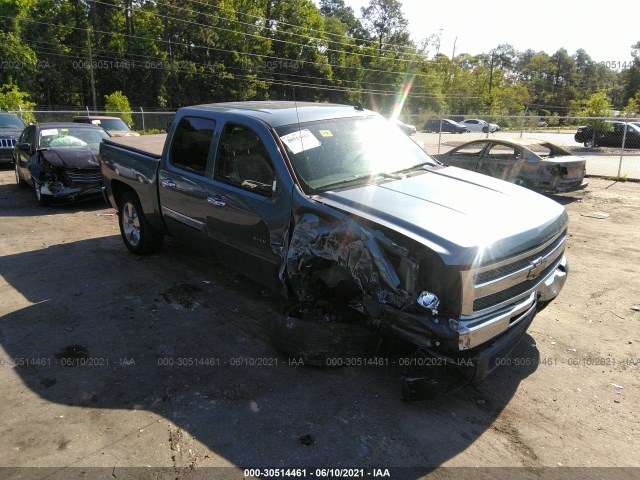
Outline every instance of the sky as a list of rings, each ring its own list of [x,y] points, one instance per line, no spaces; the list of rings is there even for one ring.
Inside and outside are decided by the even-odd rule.
[[[502,0],[400,0],[414,42],[426,38],[442,29],[441,38],[441,52],[451,57],[456,37],[456,54],[467,53],[474,55],[488,52],[503,42],[510,44],[518,51],[529,49],[546,52],[550,55],[564,47],[570,55],[580,48],[584,49],[594,61],[623,63],[632,61],[631,46],[640,41],[639,15],[640,7],[638,0],[618,0],[612,3],[589,0],[539,0],[522,2]],[[352,7],[356,16],[361,17],[360,7],[368,5],[369,0],[345,0],[346,5]]]

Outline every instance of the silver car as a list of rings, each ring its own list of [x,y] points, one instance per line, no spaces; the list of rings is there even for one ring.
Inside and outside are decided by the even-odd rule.
[[[433,156],[443,163],[495,177],[538,191],[554,193],[567,192],[583,188],[588,184],[583,181],[586,171],[586,159],[574,155],[560,147],[551,143],[535,139],[515,139],[509,140],[483,139],[462,144],[447,153]]]

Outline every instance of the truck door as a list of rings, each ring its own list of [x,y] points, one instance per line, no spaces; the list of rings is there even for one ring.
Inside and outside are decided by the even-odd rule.
[[[162,160],[159,177],[159,195],[162,212],[166,227],[173,236],[180,238],[197,247],[206,246],[206,217],[211,207],[209,199],[213,194],[211,187],[211,178],[213,142],[216,123],[213,119],[193,116],[184,116],[179,122],[170,141],[170,145]]]
[[[285,236],[289,226],[291,207],[290,192],[280,180],[284,176],[278,174],[277,166],[284,167],[280,158],[273,159],[267,147],[274,144],[269,132],[264,129],[257,130],[237,123],[227,123],[221,133],[214,169],[215,193],[212,197],[208,212],[206,233],[216,244],[216,248],[228,262],[251,278],[276,289],[281,287],[278,274],[283,258]]]

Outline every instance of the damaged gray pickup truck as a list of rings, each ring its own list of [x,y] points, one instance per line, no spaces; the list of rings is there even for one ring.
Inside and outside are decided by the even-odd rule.
[[[483,379],[520,340],[540,307],[556,297],[566,281],[567,265],[564,253],[569,219],[563,206],[527,189],[500,180],[442,164],[428,156],[416,143],[378,114],[356,106],[273,101],[213,104],[181,108],[166,135],[105,139],[99,150],[105,197],[118,211],[121,234],[127,249],[139,255],[158,248],[166,233],[190,245],[213,252],[220,260],[266,286],[300,302],[329,299],[359,312],[370,326],[412,342],[428,354],[456,365],[461,359],[474,367],[473,379]]]

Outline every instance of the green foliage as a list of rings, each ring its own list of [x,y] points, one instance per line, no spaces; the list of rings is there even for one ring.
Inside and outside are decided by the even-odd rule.
[[[433,34],[416,44],[410,37],[400,0],[371,0],[357,13],[343,0],[216,0],[209,2],[171,0],[160,2],[126,0],[93,2],[76,0],[3,0],[0,4],[0,58],[12,67],[0,69],[0,84],[15,85],[38,105],[83,107],[92,104],[90,75],[94,76],[97,101],[119,91],[131,105],[172,109],[191,104],[238,100],[288,99],[358,103],[383,112],[400,111],[404,118],[430,112],[455,115],[522,115],[526,105],[529,116],[550,118],[581,112],[592,95],[601,91],[616,109],[637,110],[640,87],[640,42],[630,47],[634,64],[620,73],[592,60],[582,48],[572,54],[563,49],[551,54],[529,50],[521,52],[505,43],[481,55],[454,54],[450,57],[440,51],[440,34]],[[129,111],[129,106],[106,107],[110,110]],[[519,126],[520,119],[515,119],[512,126]],[[558,119],[561,127],[568,122]]]
[[[126,123],[131,126],[133,123],[131,115],[131,109],[128,98],[120,91],[116,91],[111,94],[105,96],[105,108],[107,112],[120,112],[115,114],[118,116]]]
[[[29,96],[26,92],[21,92],[17,86],[13,84],[4,84],[0,89],[0,109],[16,111],[22,110],[22,114],[19,114],[25,122],[35,122],[35,118],[31,112],[37,104],[28,100]]]
[[[604,92],[596,92],[587,101],[584,109],[578,113],[580,116],[591,117],[604,117],[611,116],[612,112],[612,106]],[[594,127],[594,130],[603,129],[605,123],[605,119],[591,119],[585,122],[585,123]]]

